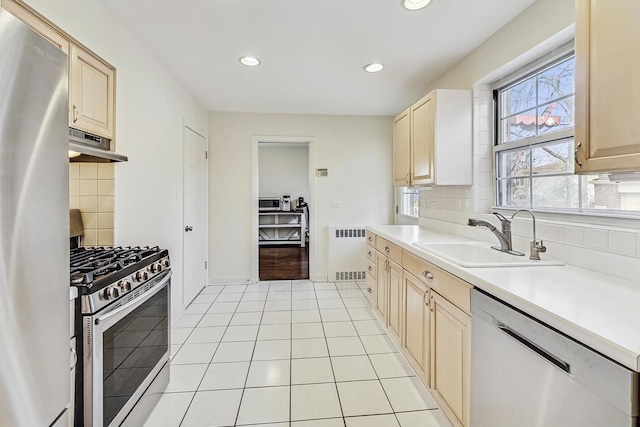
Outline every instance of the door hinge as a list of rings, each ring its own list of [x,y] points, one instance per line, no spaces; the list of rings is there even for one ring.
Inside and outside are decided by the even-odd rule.
[[[208,151],[205,151],[204,154],[204,158],[207,159],[208,159]]]
[[[395,207],[395,213],[398,214],[399,212],[399,207],[397,204]]]
[[[204,263],[204,265],[205,271],[208,267],[208,264],[206,260]]]

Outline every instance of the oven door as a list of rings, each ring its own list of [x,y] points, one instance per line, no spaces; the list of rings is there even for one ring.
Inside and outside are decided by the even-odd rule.
[[[169,303],[171,270],[166,270],[135,291],[96,314],[84,317],[84,413],[85,426],[102,427],[119,425],[169,359],[170,351]]]

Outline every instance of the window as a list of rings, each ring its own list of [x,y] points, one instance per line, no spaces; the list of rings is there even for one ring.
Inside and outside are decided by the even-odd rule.
[[[399,191],[399,214],[409,216],[418,217],[419,213],[419,195],[418,188],[404,187],[400,187],[398,191]]]
[[[575,58],[572,52],[539,66],[524,76],[498,86],[495,92],[496,106],[496,127],[497,143],[495,149],[496,205],[503,208],[525,208],[561,212],[599,212],[640,214],[640,183],[618,183],[607,174],[584,176],[574,175],[574,84]]]

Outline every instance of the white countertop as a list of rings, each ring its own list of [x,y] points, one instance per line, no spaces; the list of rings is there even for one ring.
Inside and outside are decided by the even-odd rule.
[[[469,241],[465,238],[413,225],[377,225],[366,227],[376,234],[400,246],[404,249],[444,269],[477,287],[514,306],[631,369],[640,373],[640,283],[619,279],[603,274],[567,265],[557,266],[480,268],[464,268],[413,246],[413,242],[446,242]]]

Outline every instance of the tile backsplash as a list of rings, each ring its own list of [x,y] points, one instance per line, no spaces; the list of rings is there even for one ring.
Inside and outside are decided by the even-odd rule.
[[[492,97],[491,92],[486,86],[478,85],[474,88],[473,141],[473,185],[464,187],[439,187],[420,189],[419,225],[437,229],[470,238],[495,243],[495,236],[485,228],[467,227],[467,221],[470,217],[481,218],[499,225],[494,216],[490,215],[492,202],[492,138],[490,130]],[[591,223],[588,219],[574,220],[569,218],[565,220],[549,219],[540,214],[537,223],[537,238],[544,240],[548,250],[542,257],[557,259],[568,264],[637,282],[640,276],[640,219],[618,221],[616,225],[604,224],[597,219]],[[531,220],[524,215],[513,219],[512,229],[514,248],[527,252],[532,232]]]
[[[80,209],[84,227],[83,246],[108,245],[114,245],[114,163],[69,163],[69,191],[70,197],[69,204],[71,209]]]

